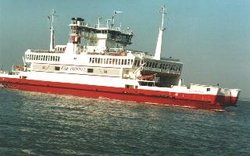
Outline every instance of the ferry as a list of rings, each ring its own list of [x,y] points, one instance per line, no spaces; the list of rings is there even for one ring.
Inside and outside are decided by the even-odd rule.
[[[101,23],[101,18],[97,18],[97,24],[91,26],[82,17],[73,17],[69,26],[70,29],[68,43],[65,45],[55,45],[54,21],[55,13],[54,9],[48,18],[50,22],[50,46],[48,50],[34,49],[28,49],[23,56],[23,65],[13,65],[11,71],[0,71],[0,86],[19,90],[37,92],[67,95],[93,98],[112,99],[126,101],[131,101],[148,104],[183,107],[214,110],[222,110],[228,106],[235,106],[239,96],[240,90],[223,88],[218,85],[204,85],[191,83],[186,85],[182,83],[181,73],[183,68],[183,64],[179,59],[169,58],[165,58],[161,57],[162,49],[163,34],[165,30],[164,23],[165,13],[166,15],[165,6],[161,6],[161,23],[157,40],[155,51],[153,55],[142,51],[129,49],[128,46],[132,44],[132,38],[134,34],[129,27],[122,29],[121,25],[117,26],[115,20],[122,11],[114,11],[112,17]]]

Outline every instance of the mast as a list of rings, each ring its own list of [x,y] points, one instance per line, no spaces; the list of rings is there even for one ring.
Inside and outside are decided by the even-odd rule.
[[[161,7],[161,25],[159,29],[158,40],[157,38],[157,43],[155,51],[154,59],[159,60],[160,60],[161,56],[162,45],[163,35],[163,31],[165,30],[164,25],[164,15],[166,14],[165,9],[165,5]]]
[[[115,23],[115,18],[114,20],[115,16],[115,15],[123,13],[122,11],[116,11],[116,9],[113,13],[111,20],[112,20],[111,28],[113,28]]]
[[[48,17],[50,24],[50,49],[48,50],[53,51],[54,51],[55,42],[54,27],[54,21],[55,11],[53,8],[52,11],[50,15],[49,17],[48,15]]]

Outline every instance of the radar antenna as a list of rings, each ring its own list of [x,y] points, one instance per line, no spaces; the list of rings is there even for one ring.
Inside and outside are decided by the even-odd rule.
[[[116,9],[113,13],[112,17],[112,21],[111,28],[113,28],[115,23],[115,18],[114,20],[115,16],[115,15],[123,13],[122,11],[116,11]]]

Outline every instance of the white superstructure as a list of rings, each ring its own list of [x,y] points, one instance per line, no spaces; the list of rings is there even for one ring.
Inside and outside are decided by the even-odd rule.
[[[143,52],[132,50],[126,50],[127,45],[132,44],[131,40],[133,36],[133,32],[129,29],[123,30],[120,26],[116,28],[114,21],[114,15],[121,12],[115,11],[112,17],[112,24],[108,23],[104,24],[100,23],[100,18],[98,18],[97,25],[91,26],[86,23],[84,19],[78,17],[74,18],[73,17],[70,26],[69,42],[65,45],[59,45],[53,46],[54,42],[54,29],[52,23],[50,28],[51,34],[50,50],[38,50],[28,49],[25,53],[25,63],[26,71],[33,72],[37,72],[74,74],[98,76],[117,77],[124,79],[146,81],[150,81],[154,82],[154,85],[165,86],[177,85],[180,78],[182,68],[182,64],[179,60],[170,58],[166,59],[160,59],[161,52],[162,36],[164,28],[164,17],[165,11],[163,6],[161,13],[162,13],[162,21],[159,33],[155,56],[148,55]],[[50,18],[53,23],[55,11],[53,11]]]

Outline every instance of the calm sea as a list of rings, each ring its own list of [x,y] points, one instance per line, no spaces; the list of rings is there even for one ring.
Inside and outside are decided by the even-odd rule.
[[[232,107],[223,112],[218,112],[178,108],[148,105],[101,99],[91,99],[34,93],[24,92],[4,89],[0,89],[0,156],[25,155],[171,155],[215,155],[250,156],[250,102],[240,101],[238,107]]]

